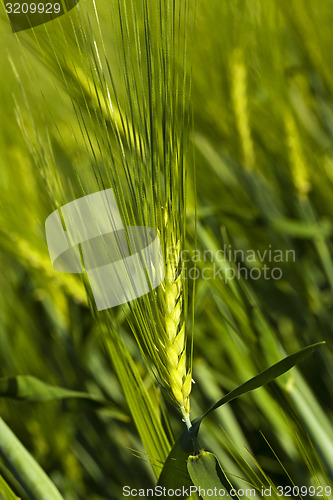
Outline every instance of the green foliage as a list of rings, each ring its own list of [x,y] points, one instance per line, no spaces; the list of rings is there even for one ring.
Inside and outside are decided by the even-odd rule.
[[[227,483],[220,465],[217,458],[211,453],[202,451],[199,455],[191,456],[188,458],[187,465],[188,471],[194,485],[201,492],[201,496],[204,500],[212,496],[210,490],[219,492],[221,490],[227,494],[224,487],[225,485],[228,492],[230,484]]]
[[[125,422],[129,421],[129,417],[121,412],[113,408],[109,401],[85,392],[74,391],[60,387],[57,387],[46,383],[34,377],[25,375],[27,376],[6,377],[0,379],[0,397],[33,402],[44,402],[57,400],[72,399],[84,400],[94,407],[99,408],[107,407],[107,413],[108,417],[113,417]]]
[[[190,486],[192,483],[199,489],[200,484],[205,490],[205,485],[209,484],[208,488],[219,488],[220,481],[228,488],[228,480],[224,474],[217,474],[215,469],[220,467],[211,454],[199,453],[198,436],[199,430],[203,419],[217,409],[242,395],[259,388],[273,381],[279,377],[312,354],[321,343],[317,343],[287,357],[262,372],[230,392],[208,409],[204,414],[193,421],[190,429],[183,432],[173,447],[164,465],[158,484],[161,486],[175,489]],[[196,452],[197,460],[191,455]],[[208,469],[205,471],[206,464]]]
[[[2,477],[0,475],[0,493],[2,496],[4,500],[18,500],[18,498],[11,489]]]
[[[16,478],[24,488],[29,497],[34,500],[62,500],[63,498],[57,489],[37,463],[22,445],[2,419],[0,419],[0,431],[1,435],[0,454],[10,466]]]
[[[202,417],[197,420],[198,424],[205,417],[223,405],[246,393],[256,389],[271,382],[305,359],[315,351],[318,346],[325,342],[319,342],[319,343],[309,346],[285,358],[279,362],[265,370],[229,393],[222,398],[206,411]]]

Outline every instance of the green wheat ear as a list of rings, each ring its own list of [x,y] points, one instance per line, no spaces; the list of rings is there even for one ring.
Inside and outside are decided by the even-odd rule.
[[[153,227],[158,231],[165,256],[169,247],[177,248],[173,261],[165,259],[165,279],[162,286],[128,305],[129,313],[126,317],[147,365],[154,373],[169,397],[180,411],[186,424],[190,426],[191,358],[186,352],[187,334],[187,285],[179,274],[180,252],[185,242],[187,157],[190,122],[189,101],[191,92],[188,38],[193,34],[194,14],[189,1],[169,0],[158,2],[122,0],[111,4],[111,23],[116,43],[107,52],[96,6],[95,13],[96,30],[92,25],[92,14],[80,4],[78,10],[82,15],[78,23],[72,23],[73,37],[63,37],[65,49],[77,55],[77,64],[73,68],[60,55],[60,46],[54,44],[46,26],[46,35],[50,42],[45,48],[48,65],[60,76],[73,105],[78,124],[78,147],[84,141],[91,163],[80,170],[73,164],[77,183],[75,188],[85,194],[107,188],[113,188],[125,227],[135,225]],[[47,158],[46,178],[52,175],[51,155],[41,154],[41,159]],[[108,310],[100,320],[112,325],[113,312]],[[68,200],[62,185],[64,202],[73,200],[72,191]]]
[[[182,318],[183,292],[181,275],[176,276],[177,268],[168,261],[166,267],[165,290],[165,314],[166,336],[165,344],[167,363],[167,368],[169,372],[171,395],[179,407],[187,426],[191,427],[189,416],[190,410],[189,398],[192,382],[191,371],[187,372],[186,363],[186,349],[185,322]]]

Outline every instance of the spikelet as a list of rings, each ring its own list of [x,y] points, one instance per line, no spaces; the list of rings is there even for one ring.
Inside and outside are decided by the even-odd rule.
[[[191,370],[187,371],[186,362],[186,347],[185,324],[183,317],[183,284],[181,274],[177,274],[180,260],[180,247],[179,242],[171,248],[176,249],[173,260],[167,260],[164,291],[164,309],[163,314],[165,322],[165,330],[166,334],[165,343],[165,357],[167,365],[167,371],[169,379],[169,386],[172,398],[179,408],[188,427],[191,426],[189,416],[190,411],[189,396],[191,391],[192,381]],[[171,236],[168,241],[174,242]]]

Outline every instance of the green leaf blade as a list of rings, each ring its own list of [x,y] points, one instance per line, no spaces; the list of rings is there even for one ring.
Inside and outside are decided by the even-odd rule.
[[[26,375],[21,375],[13,377],[5,377],[0,379],[0,397],[2,397],[19,400],[24,400],[34,402],[45,402],[60,399],[84,399],[94,404],[102,406],[108,404],[108,402],[98,397],[85,392],[77,391],[55,386],[42,381],[34,376]]]
[[[209,452],[203,451],[198,455],[188,457],[187,468],[192,481],[197,490],[196,492],[205,500],[212,497],[217,498],[228,496],[227,490],[228,492],[232,486],[228,481],[222,469],[216,456]]]
[[[0,433],[1,437],[0,444],[0,455],[8,465],[15,478],[24,489],[32,500],[64,500],[62,496],[54,484],[32,456],[22,444],[4,421],[0,417]]]
[[[193,484],[188,472],[187,463],[188,457],[194,453],[197,446],[195,432],[190,432],[186,429],[185,429],[174,445],[165,462],[158,481],[158,486],[163,488],[176,490],[177,489],[183,490],[191,487]],[[181,496],[178,498],[187,498],[187,496]]]
[[[33,376],[27,375],[20,375],[15,377],[6,377],[0,378],[0,397],[21,401],[32,402],[47,402],[56,400],[75,399],[82,400],[86,402],[95,409],[103,412],[105,416],[124,422],[130,422],[129,416],[117,409],[112,407],[112,403],[96,395],[85,392],[73,390],[49,384]]]
[[[295,353],[286,357],[249,380],[227,394],[212,406],[200,417],[193,422],[193,426],[199,426],[203,418],[205,417],[218,408],[240,396],[263,386],[273,381],[277,378],[285,373],[297,364],[304,360],[314,352],[320,345],[325,344],[325,342],[320,342],[306,347]]]
[[[19,500],[19,497],[16,496],[10,487],[1,475],[0,476],[0,499],[9,500]]]

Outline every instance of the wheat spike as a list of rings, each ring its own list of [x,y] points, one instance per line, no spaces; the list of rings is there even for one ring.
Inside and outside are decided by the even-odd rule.
[[[190,411],[189,396],[191,391],[192,381],[191,370],[187,370],[186,363],[186,347],[185,322],[182,316],[183,310],[183,287],[182,276],[178,271],[180,260],[180,244],[178,243],[172,247],[177,249],[174,262],[169,260],[166,263],[166,270],[164,292],[164,312],[166,336],[165,341],[166,366],[169,380],[169,384],[172,398],[180,409],[187,427],[191,426],[189,415]]]

